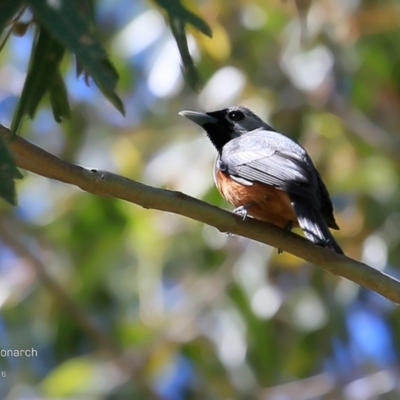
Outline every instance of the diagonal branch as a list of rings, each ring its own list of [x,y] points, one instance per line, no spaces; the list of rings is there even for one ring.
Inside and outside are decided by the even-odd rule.
[[[113,197],[128,201],[146,208],[156,209],[181,215],[215,227],[222,232],[228,232],[279,248],[285,251],[317,265],[334,274],[348,279],[380,294],[393,302],[400,303],[400,282],[393,278],[367,265],[338,254],[327,248],[322,248],[295,234],[275,226],[251,219],[243,221],[241,217],[179,192],[155,188],[106,171],[85,168],[62,160],[18,136],[12,136],[10,130],[0,124],[0,133],[5,140],[15,158],[17,166],[40,175],[46,177],[77,186],[85,191],[96,195]]]

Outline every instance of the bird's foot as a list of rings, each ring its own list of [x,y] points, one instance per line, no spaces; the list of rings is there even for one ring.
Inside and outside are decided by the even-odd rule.
[[[248,208],[257,203],[253,202],[251,202],[244,205],[238,207],[233,210],[233,214],[234,213],[242,217],[243,221],[244,220],[247,218],[248,214]]]

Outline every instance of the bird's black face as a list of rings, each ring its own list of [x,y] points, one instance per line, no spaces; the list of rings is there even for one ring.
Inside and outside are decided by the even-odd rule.
[[[233,130],[237,122],[245,120],[246,116],[245,112],[249,113],[250,115],[250,110],[242,108],[243,107],[233,107],[225,109],[224,109],[212,112],[207,113],[207,114],[225,122],[228,123],[232,130]]]
[[[263,121],[257,116],[245,107],[236,107],[236,106],[212,112],[202,113],[187,111],[183,111],[179,113],[202,127],[206,132],[211,141],[219,152],[221,152],[224,145],[231,140],[244,134],[259,128],[265,128],[270,130],[274,130],[270,126]]]

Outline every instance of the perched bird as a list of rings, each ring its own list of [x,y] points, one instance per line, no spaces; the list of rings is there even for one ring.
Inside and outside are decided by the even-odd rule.
[[[253,217],[289,230],[293,227],[300,226],[309,240],[321,246],[328,246],[338,253],[344,254],[328,228],[339,229],[333,215],[333,207],[328,191],[305,149],[293,140],[278,132],[247,108],[235,106],[212,112],[202,113],[191,111],[181,111],[179,114],[189,119],[203,128],[218,152],[214,172],[215,183],[222,196],[236,207],[235,212]]]

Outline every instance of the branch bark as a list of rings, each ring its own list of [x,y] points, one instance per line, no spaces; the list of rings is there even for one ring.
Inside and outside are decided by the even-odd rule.
[[[118,198],[144,207],[178,214],[204,223],[213,226],[222,232],[228,232],[279,248],[309,262],[317,265],[334,274],[348,279],[380,294],[393,302],[400,304],[400,281],[365,264],[338,254],[329,249],[317,246],[300,236],[269,224],[252,219],[243,221],[241,217],[179,192],[155,188],[106,171],[90,169],[64,161],[29,142],[19,136],[12,135],[9,129],[0,124],[0,133],[5,140],[14,156],[17,166],[42,176],[77,186],[87,192],[97,195]]]

